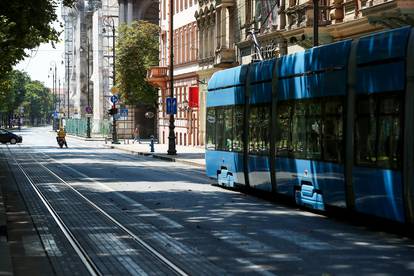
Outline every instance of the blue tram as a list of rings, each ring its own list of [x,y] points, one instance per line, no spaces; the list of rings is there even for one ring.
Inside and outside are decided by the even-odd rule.
[[[414,222],[414,28],[405,27],[378,33],[357,39],[338,42],[271,60],[240,66],[215,73],[208,83],[206,122],[206,170],[209,177],[217,178],[219,185],[232,187],[239,185],[292,197],[298,204],[321,210],[331,206],[344,208],[386,219],[410,224]]]

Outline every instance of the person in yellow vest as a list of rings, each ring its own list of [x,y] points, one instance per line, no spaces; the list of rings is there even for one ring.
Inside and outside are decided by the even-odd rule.
[[[65,137],[66,136],[65,129],[64,131],[63,127],[60,127],[57,133],[57,142],[59,139],[63,139],[65,147],[67,148],[68,147],[67,144]]]

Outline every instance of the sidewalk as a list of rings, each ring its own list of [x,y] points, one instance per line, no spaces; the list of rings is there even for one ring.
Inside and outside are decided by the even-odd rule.
[[[152,155],[152,157],[168,161],[184,163],[203,168],[205,168],[205,151],[204,147],[182,146],[176,146],[177,155],[167,155],[168,148],[168,144],[154,144],[154,153],[150,153],[150,145],[149,141],[145,141],[140,144],[138,143],[132,144],[132,140],[125,140],[121,139],[119,144],[113,144],[109,141],[105,146],[109,148],[112,148],[128,152],[132,154],[141,155],[145,155],[147,156]]]
[[[67,134],[67,138],[68,137],[84,141],[99,141],[106,142],[102,145],[107,148],[111,148],[116,149],[127,152],[131,154],[149,156],[155,158],[173,162],[178,162],[196,166],[201,168],[205,168],[205,150],[204,146],[180,146],[176,145],[177,155],[167,155],[168,148],[168,144],[154,144],[154,153],[150,153],[150,141],[147,139],[141,140],[141,144],[136,142],[133,144],[131,139],[119,139],[119,144],[112,144],[110,139],[106,140],[105,138],[101,137],[96,137],[94,136],[90,138],[83,137]]]

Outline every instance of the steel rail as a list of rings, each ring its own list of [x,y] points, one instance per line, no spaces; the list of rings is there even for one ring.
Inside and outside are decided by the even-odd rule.
[[[7,147],[15,163],[28,181],[50,214],[57,224],[60,229],[75,251],[88,271],[92,276],[98,276],[103,275],[99,270],[83,248],[69,229],[51,205],[43,194],[25,171],[21,165],[16,159],[9,147]]]
[[[97,205],[86,197],[63,179],[51,170],[37,160],[33,158],[32,154],[27,153],[33,161],[34,161],[54,176],[73,191],[77,194],[96,210],[97,210],[109,220],[129,235],[136,242],[144,248],[151,254],[171,269],[171,270],[179,275],[186,276],[190,275],[176,265],[166,257],[164,256],[158,251],[151,246],[146,242],[136,235],[130,230],[124,226],[117,220],[112,216],[110,215]]]

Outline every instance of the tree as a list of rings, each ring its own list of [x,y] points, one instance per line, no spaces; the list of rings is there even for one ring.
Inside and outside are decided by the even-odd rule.
[[[32,81],[26,84],[26,94],[25,99],[23,103],[25,117],[30,120],[31,125],[36,125],[39,121],[43,120],[47,121],[50,116],[53,108],[53,97],[48,88],[44,86],[44,84],[38,81]]]
[[[145,21],[135,21],[129,26],[125,25],[121,25],[119,29],[119,36],[117,45],[116,64],[117,73],[116,77],[121,96],[125,103],[133,105],[144,104],[156,105],[157,101],[157,90],[145,80],[147,70],[151,66],[158,65],[159,49],[159,26]]]
[[[8,115],[3,117],[4,122],[8,118],[9,123],[15,111],[22,103],[24,99],[26,90],[25,87],[28,82],[30,82],[30,78],[26,73],[14,70],[5,75],[0,81],[0,113]]]
[[[58,6],[58,0],[27,0],[9,1],[1,0],[0,5],[0,78],[5,74],[11,70],[12,66],[16,64],[26,56],[25,50],[34,48],[38,46],[42,43],[51,42],[57,42],[59,39],[59,32],[50,24],[57,20],[56,9]],[[78,0],[64,0],[63,4],[68,6],[74,4]]]

